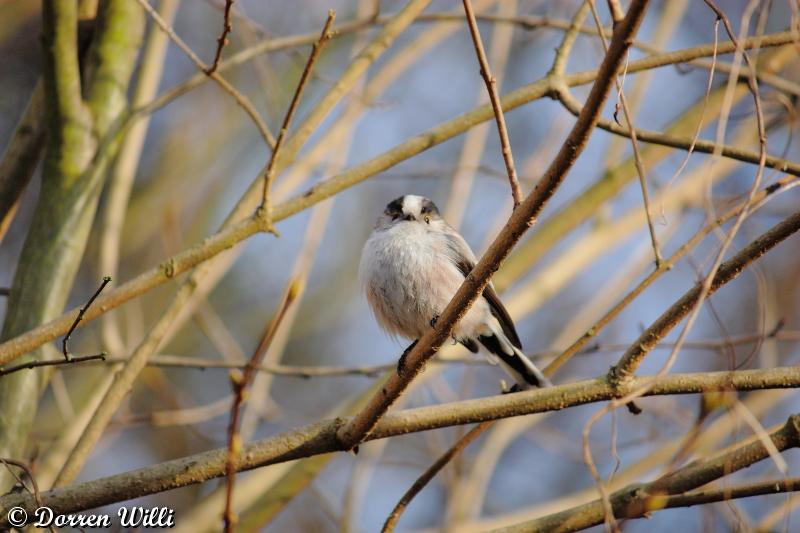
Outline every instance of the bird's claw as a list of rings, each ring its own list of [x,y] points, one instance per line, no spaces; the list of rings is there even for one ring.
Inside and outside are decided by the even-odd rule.
[[[396,370],[398,375],[402,375],[401,374],[405,366],[405,362],[408,355],[411,351],[417,344],[417,340],[415,340],[405,349],[403,353],[400,357],[398,361]]]
[[[430,326],[433,327],[435,327],[437,320],[438,322],[439,316],[440,315],[436,315],[430,319]]]

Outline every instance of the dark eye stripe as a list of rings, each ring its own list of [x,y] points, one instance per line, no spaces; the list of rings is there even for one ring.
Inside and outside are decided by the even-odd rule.
[[[432,201],[428,199],[423,199],[421,209],[421,214],[429,214],[437,216],[440,214],[437,207]]]

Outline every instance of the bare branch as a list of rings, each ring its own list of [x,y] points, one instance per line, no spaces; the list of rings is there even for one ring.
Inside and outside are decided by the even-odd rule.
[[[656,268],[658,268],[663,261],[655,230],[651,208],[646,173],[642,160],[631,110],[623,89],[623,83],[615,76],[615,83],[619,100],[629,129],[629,136],[631,141],[635,167],[638,175],[651,242],[653,248]],[[608,47],[600,19],[593,1],[589,1],[594,19],[603,48],[606,52]],[[615,26],[622,18],[622,12],[617,0],[608,0],[609,7]]]
[[[395,506],[387,518],[382,528],[382,533],[389,533],[393,531],[396,525],[405,509],[411,501],[449,462],[465,448],[485,431],[495,421],[487,421],[479,424],[473,428],[461,438],[443,454],[421,475],[417,479],[401,498]]]
[[[635,378],[620,391],[610,385],[602,378],[515,393],[442,404],[390,413],[381,419],[367,439],[374,440],[455,425],[461,425],[563,409],[572,406],[608,401],[626,390],[634,390],[652,382],[650,377]],[[199,483],[225,475],[228,448],[219,448],[214,450],[131,471],[44,492],[41,501],[59,514],[66,514]],[[345,450],[337,436],[337,431],[347,419],[335,419],[313,423],[293,430],[244,445],[237,468],[241,471],[316,455]],[[723,390],[751,390],[800,387],[800,366],[765,369],[667,375],[661,378],[646,392],[647,396],[698,393]],[[0,497],[0,510],[20,505],[30,512],[38,506],[30,495],[11,494]],[[675,484],[676,493],[684,492],[694,487]],[[0,520],[5,519],[5,514],[0,513]]]
[[[274,317],[269,323],[259,344],[248,361],[242,375],[231,373],[231,382],[233,389],[233,399],[228,430],[228,452],[226,462],[226,492],[224,517],[224,529],[226,533],[231,533],[236,520],[232,507],[234,484],[242,445],[238,433],[238,426],[241,408],[245,400],[246,392],[255,377],[257,370],[277,331],[278,327],[285,316],[289,308],[296,298],[300,290],[295,281],[290,281],[289,286]],[[332,21],[332,15],[329,15],[329,21]]]
[[[759,153],[742,149],[729,145],[720,145],[713,141],[691,138],[680,137],[652,130],[645,130],[637,128],[636,133],[638,140],[648,143],[702,153],[713,154],[717,152],[724,157],[753,164],[759,164],[761,157]],[[795,176],[800,176],[800,163],[774,156],[766,155],[765,166]],[[579,102],[568,92],[558,91],[557,97],[569,112],[577,116],[582,108]],[[630,137],[630,129],[620,126],[612,121],[601,119],[596,126],[613,134]]]
[[[265,142],[270,148],[274,148],[276,142],[268,127],[250,100],[217,72],[203,62],[164,20],[146,0],[136,0],[155,22],[204,74],[215,81],[226,92],[231,95],[240,107],[249,115]]]
[[[335,19],[335,11],[329,10],[327,18],[319,37],[313,46],[289,106],[284,117],[282,125],[272,153],[265,171],[261,208],[266,210],[267,225],[271,225],[271,211],[270,202],[268,197],[272,181],[274,180],[277,160],[290,124],[298,106],[303,92],[305,88],[322,49],[331,36],[330,30]]]
[[[748,203],[744,202],[725,213],[712,223],[705,226],[700,230],[685,243],[656,270],[652,272],[610,309],[570,346],[549,364],[545,370],[554,372],[573,356],[581,351],[589,341],[593,338],[625,308],[659,277],[673,267],[675,263],[717,227],[739,214]],[[766,188],[751,201],[760,203],[782,188],[798,183],[795,178],[782,180]],[[628,347],[637,345],[632,342]]]
[[[53,366],[61,366],[77,364],[92,361],[105,361],[107,354],[101,353],[93,355],[74,357],[70,357],[66,359],[33,360],[6,368],[0,367],[0,377],[8,375],[22,370]]]
[[[210,75],[215,72],[218,68],[223,48],[228,44],[228,34],[232,31],[231,14],[232,7],[235,0],[225,0],[223,20],[223,30],[217,41],[217,46],[212,65],[205,70],[206,75]]]
[[[629,348],[609,373],[609,378],[612,383],[619,383],[630,378],[649,351],[675,326],[690,312],[699,298],[703,288],[703,282],[699,282],[668,309],[648,328],[640,336]],[[730,259],[721,264],[707,290],[708,295],[712,294],[723,285],[734,279],[748,266],[778,244],[800,229],[800,210],[757,238]]]
[[[470,0],[462,0],[469,28],[480,67],[480,73],[485,82],[496,121],[501,146],[501,150],[510,185],[515,209],[520,205],[522,199],[522,195],[516,171],[502,107],[497,90],[497,82],[490,69],[480,34],[472,5]]]
[[[70,327],[63,339],[62,344],[62,353],[66,361],[69,362],[72,358],[68,349],[68,342],[71,336],[83,318],[86,312],[104,289],[106,285],[112,281],[111,277],[105,276],[102,281],[100,286],[79,311],[73,323]],[[91,359],[98,358],[98,356],[92,356]]]

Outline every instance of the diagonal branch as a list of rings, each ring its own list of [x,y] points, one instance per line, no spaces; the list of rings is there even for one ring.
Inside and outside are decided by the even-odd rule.
[[[223,15],[223,31],[217,39],[217,46],[214,58],[212,63],[204,72],[209,76],[217,70],[220,61],[223,48],[228,44],[228,36],[232,30],[231,15],[233,4],[235,0],[225,0],[225,3]]]
[[[683,150],[709,154],[714,154],[716,150],[724,157],[758,165],[761,157],[758,152],[746,150],[730,145],[720,145],[713,141],[683,137],[657,131],[635,128],[637,139],[647,143],[676,148]],[[800,163],[767,154],[764,166],[796,176],[800,176]],[[558,91],[557,98],[571,114],[578,116],[583,106],[568,91]],[[630,129],[619,125],[609,120],[599,119],[597,127],[614,134],[624,137],[630,137]]]
[[[169,37],[205,75],[215,81],[223,90],[231,95],[237,103],[250,117],[267,145],[272,148],[275,146],[275,140],[267,125],[250,100],[217,72],[203,62],[193,51],[174,31],[150,4],[148,0],[136,0],[155,22],[161,30],[165,32]]]
[[[269,197],[271,185],[275,177],[277,159],[292,120],[311,74],[322,49],[331,37],[331,28],[335,19],[335,11],[329,10],[327,18],[320,35],[318,39],[314,44],[283,120],[276,142],[265,171],[262,197],[260,207],[266,210],[267,223],[270,224],[271,204]]]
[[[727,452],[708,459],[694,462],[674,472],[648,483],[638,483],[630,485],[612,494],[610,500],[615,516],[619,518],[637,518],[664,507],[669,500],[669,495],[677,495],[704,485],[747,467],[769,457],[769,451],[759,439],[754,439]],[[595,501],[527,522],[496,530],[492,533],[507,533],[529,531],[577,531],[602,523],[604,519],[605,510],[600,499]],[[779,452],[800,446],[800,415],[792,415],[783,426],[768,436]]]
[[[497,126],[501,146],[501,150],[511,188],[514,208],[518,207],[522,199],[522,195],[515,167],[504,116],[497,89],[497,80],[491,73],[472,5],[470,0],[463,0],[464,9],[480,67],[480,73],[486,85]]]

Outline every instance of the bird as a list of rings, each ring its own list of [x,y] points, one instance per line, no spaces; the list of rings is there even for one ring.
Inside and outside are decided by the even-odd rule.
[[[393,337],[403,337],[413,341],[398,362],[398,373],[402,370],[405,357],[428,328],[432,327],[476,263],[476,257],[463,237],[442,218],[434,202],[423,196],[408,194],[392,200],[379,217],[363,248],[359,266],[359,276],[372,312],[381,328]],[[474,353],[478,353],[481,344],[488,352],[490,361],[499,363],[516,383],[508,392],[550,386],[550,381],[522,351],[521,343],[513,322],[490,282],[471,308],[453,329],[452,338]]]

